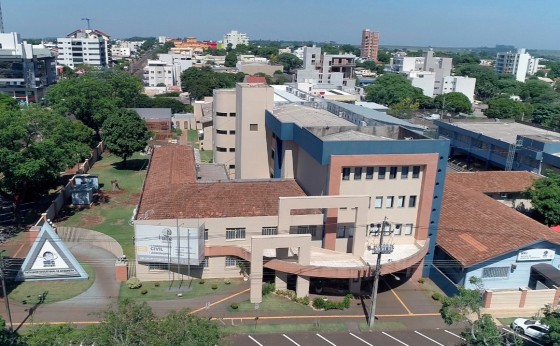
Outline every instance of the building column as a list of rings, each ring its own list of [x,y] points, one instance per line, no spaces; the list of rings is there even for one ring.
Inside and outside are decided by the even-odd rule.
[[[276,271],[275,274],[275,289],[280,290],[286,290],[287,288],[287,273],[278,271]]]
[[[490,308],[491,306],[493,291],[489,290],[486,290],[484,295],[483,298],[483,308]]]
[[[354,278],[350,279],[349,280],[349,289],[350,293],[359,295],[361,292],[361,285],[362,279],[360,278],[356,278],[358,279],[356,282]]]
[[[309,295],[309,291],[310,285],[309,276],[303,276],[299,275],[297,276],[296,289],[296,297],[301,298]]]
[[[526,288],[520,288],[521,292],[521,294],[519,304],[519,308],[524,308],[527,296],[528,289]]]
[[[552,303],[552,307],[555,308],[559,305],[558,304],[560,297],[560,287],[556,287],[556,291],[554,297],[554,299]]]

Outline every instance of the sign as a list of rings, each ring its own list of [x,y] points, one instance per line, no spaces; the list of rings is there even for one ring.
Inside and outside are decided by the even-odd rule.
[[[529,249],[518,252],[517,261],[527,261],[548,260],[553,260],[555,256],[555,249]]]
[[[49,223],[45,222],[42,227],[31,249],[26,257],[22,266],[16,277],[16,281],[49,280],[72,279],[88,279],[87,274],[53,229]]]
[[[183,265],[199,265],[204,259],[204,224],[197,228],[194,228],[135,224],[135,233],[136,257],[139,262],[180,264]]]

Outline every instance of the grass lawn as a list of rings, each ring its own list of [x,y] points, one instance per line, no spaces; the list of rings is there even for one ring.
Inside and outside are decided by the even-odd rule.
[[[220,326],[220,330],[227,334],[258,334],[277,333],[300,332],[317,332],[321,331],[326,332],[344,332],[349,330],[345,323],[327,323],[299,324],[256,324],[253,322],[246,322],[247,324],[233,326],[229,325],[224,326]]]
[[[38,302],[38,296],[44,292],[48,292],[45,299],[44,303],[52,303],[69,299],[78,295],[84,292],[92,285],[95,280],[95,270],[89,265],[82,263],[80,263],[89,276],[88,280],[68,280],[24,282],[18,284],[8,295],[10,300],[19,303],[32,305]]]
[[[133,227],[128,224],[134,208],[139,200],[149,160],[148,156],[136,154],[128,160],[127,166],[123,167],[120,157],[110,154],[104,154],[102,159],[96,163],[89,173],[99,175],[99,180],[102,190],[109,200],[105,203],[101,203],[88,208],[77,210],[65,208],[60,216],[61,220],[57,221],[58,226],[69,227],[78,227],[95,230],[108,235],[118,241],[123,248],[124,253],[129,259],[133,259],[135,254],[133,243]],[[121,191],[111,191],[111,180],[117,180]]]
[[[263,301],[259,305],[259,310],[269,312],[282,312],[305,311],[312,311],[312,308],[299,303],[294,302],[287,298],[279,296],[275,294],[269,294],[263,297]],[[233,309],[230,307],[228,307],[228,311],[233,313],[240,312],[255,312],[254,307],[255,305],[248,300],[238,303],[238,309]],[[233,300],[230,304],[235,302]]]
[[[226,293],[235,291],[244,281],[240,279],[230,279],[230,284],[225,284],[224,279],[205,279],[204,284],[200,284],[200,280],[184,280],[181,287],[190,287],[191,290],[182,292],[183,297],[176,297],[180,291],[169,291],[169,281],[163,281],[159,282],[159,288],[155,282],[143,282],[141,289],[129,289],[126,284],[122,282],[119,293],[119,299],[129,298],[135,300],[141,301],[183,299],[209,295]],[[172,288],[178,288],[180,285],[180,281],[174,281]],[[142,295],[141,293],[143,289],[147,289],[149,293]],[[212,289],[213,284],[217,285],[217,289]]]
[[[529,317],[504,317],[496,319],[505,327],[509,327],[514,320],[518,318],[535,319],[539,320],[537,319],[539,318]]]
[[[187,133],[187,137],[188,143],[194,147],[195,148],[200,148],[198,140],[198,131],[196,130],[188,130]],[[207,163],[212,163],[213,161],[213,154],[211,150],[200,150],[200,158],[202,162]]]

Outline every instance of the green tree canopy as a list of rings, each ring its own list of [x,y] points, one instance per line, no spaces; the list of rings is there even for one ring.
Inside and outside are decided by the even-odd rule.
[[[95,74],[95,76],[106,82],[111,89],[112,93],[112,98],[118,107],[134,107],[137,100],[143,92],[143,84],[141,80],[134,76],[124,71],[116,69],[109,69]]]
[[[475,93],[476,99],[481,100],[487,100],[496,96],[497,90],[496,85],[499,79],[497,73],[490,67],[485,66],[481,66],[477,64],[466,64],[460,66],[455,69],[455,73],[458,75],[471,77],[476,79]]]
[[[511,96],[515,95],[516,96],[520,95],[523,85],[524,84],[516,80],[511,76],[504,76],[498,80],[496,84],[497,94],[507,96]]]
[[[385,50],[379,50],[378,52],[378,56],[377,58],[380,63],[388,64],[390,61],[391,55]]]
[[[560,225],[560,174],[548,171],[545,178],[536,180],[533,185],[528,191],[531,201],[532,206],[544,223],[549,226]]]
[[[487,103],[489,108],[485,111],[485,115],[490,118],[505,119],[522,119],[523,117],[527,118],[531,115],[532,109],[531,105],[526,104],[522,102],[513,100],[509,98],[505,97],[500,97],[489,100]]]
[[[137,100],[134,108],[171,108],[172,113],[179,113],[192,112],[192,105],[185,104],[175,98],[165,97],[150,97],[144,94],[142,94]]]
[[[226,56],[224,65],[227,67],[235,67],[237,63],[238,59],[237,60],[237,55],[235,51],[230,51]]]
[[[560,104],[548,103],[543,104],[536,104],[532,113],[532,122],[538,124],[552,128],[556,129],[560,128]]]
[[[469,100],[467,96],[462,93],[458,92],[453,92],[443,95],[437,95],[434,100],[434,106],[438,109],[444,109],[444,111],[448,111],[456,114],[461,113],[466,113],[470,114],[472,111],[472,105]]]
[[[547,103],[557,101],[560,99],[560,95],[558,95],[548,83],[536,79],[534,80],[528,80],[522,85],[521,91],[519,95],[523,101],[534,103]]]
[[[145,122],[136,112],[125,109],[120,109],[108,117],[103,126],[102,137],[107,148],[114,154],[122,158],[126,166],[126,159],[133,155],[132,154],[145,148],[150,137],[150,133],[147,128]]]
[[[298,58],[294,55],[290,53],[283,53],[278,56],[277,61],[284,66],[284,71],[288,72],[292,71],[297,68],[301,67],[303,63],[303,61]]]
[[[2,112],[15,111],[19,109],[19,105],[17,100],[3,93],[0,93],[0,112]]]
[[[190,93],[190,98],[196,100],[200,99],[205,96],[212,96],[214,89],[227,88],[234,88],[237,82],[242,82],[245,76],[244,74],[240,72],[236,74],[214,72],[209,65],[200,69],[192,67],[184,71],[181,75],[181,81],[182,89]]]
[[[407,98],[413,102],[417,102],[424,97],[421,89],[412,86],[410,81],[400,74],[392,74],[385,74],[376,79],[375,83],[367,87],[366,88],[366,100],[369,101],[391,106],[396,104]]]

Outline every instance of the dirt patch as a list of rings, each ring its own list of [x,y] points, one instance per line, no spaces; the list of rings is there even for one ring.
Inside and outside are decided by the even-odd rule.
[[[102,216],[96,215],[83,215],[81,218],[79,224],[78,222],[78,227],[86,228],[91,229],[91,226],[96,225],[102,224],[105,220]]]
[[[141,193],[133,193],[131,194],[130,194],[129,198],[125,203],[125,205],[130,206],[136,206],[138,203],[140,199],[141,195]]]

